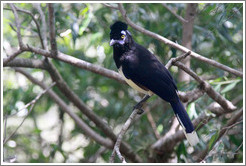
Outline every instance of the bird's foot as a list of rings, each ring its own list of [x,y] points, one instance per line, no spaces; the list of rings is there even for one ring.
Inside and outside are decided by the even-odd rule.
[[[143,113],[144,111],[142,108],[143,104],[150,96],[149,95],[145,95],[145,97],[139,102],[134,106],[134,110],[137,109],[138,110],[137,114],[139,114],[139,115]]]
[[[134,106],[134,110],[137,109],[138,110],[137,114],[139,114],[139,115],[143,113],[144,111],[142,108],[142,103],[138,103]]]

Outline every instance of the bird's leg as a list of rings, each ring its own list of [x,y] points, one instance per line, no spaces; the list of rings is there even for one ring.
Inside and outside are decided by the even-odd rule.
[[[149,99],[147,98],[151,97],[149,95],[145,95],[143,99],[134,106],[134,109],[138,109],[139,111],[138,110],[137,114],[142,114],[144,111],[142,108],[143,103]]]

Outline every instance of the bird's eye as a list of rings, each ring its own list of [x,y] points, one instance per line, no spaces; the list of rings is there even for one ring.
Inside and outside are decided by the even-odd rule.
[[[125,35],[121,35],[121,38],[124,39],[125,37]]]

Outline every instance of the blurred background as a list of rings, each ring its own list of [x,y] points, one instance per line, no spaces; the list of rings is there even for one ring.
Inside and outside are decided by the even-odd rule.
[[[16,72],[15,68],[6,66],[3,70],[3,110],[2,115],[3,147],[3,158],[5,162],[29,163],[102,162],[108,162],[112,151],[99,144],[85,134],[69,115],[63,112],[59,106],[45,93],[35,104],[31,112],[25,106],[44,90],[27,79],[23,74]],[[197,147],[191,147],[185,139],[176,143],[169,156],[161,155],[150,149],[151,145],[168,132],[174,119],[174,114],[169,104],[161,100],[156,96],[151,97],[147,103],[146,110],[150,110],[135,121],[123,139],[144,162],[196,162],[195,155],[210,147],[204,162],[243,163],[243,119],[226,132],[219,141],[215,141],[220,131],[235,113],[228,113],[218,117],[207,108],[214,101],[206,94],[196,100],[186,104],[190,119],[197,119],[203,112],[212,117],[198,132],[201,141]],[[118,4],[82,3],[54,3],[57,48],[60,52],[111,70],[117,71],[112,55],[114,50],[109,46],[110,25],[117,20],[125,21],[120,12],[112,7]],[[194,6],[195,11],[191,40],[186,42],[193,51],[239,71],[243,71],[243,3],[199,3]],[[132,107],[141,99],[142,95],[133,90],[129,86],[108,78],[57,60],[50,59],[72,91],[117,134],[132,111]],[[163,36],[177,43],[184,45],[184,24],[166,8],[168,8],[185,19],[189,4],[181,3],[161,4],[155,3],[124,4],[127,15],[134,23]],[[229,101],[238,99],[236,105],[239,110],[243,105],[243,79],[195,59],[190,59],[190,67],[196,74],[208,82],[212,87]],[[134,40],[158,56],[164,65],[172,58],[183,54],[177,50],[135,30],[128,25],[128,29],[132,34]],[[2,58],[5,58],[18,48],[18,44],[14,14],[8,4],[4,3],[2,19],[3,23]],[[32,17],[24,12],[18,12],[23,42],[41,49],[37,28]],[[15,6],[20,9],[28,10],[42,27],[42,11],[48,26],[48,9],[47,4],[16,3]],[[62,94],[56,86],[51,89],[60,96],[70,109],[92,129],[103,137],[107,137],[103,132]],[[179,91],[191,91],[200,85],[191,78],[187,81],[179,76],[179,69],[173,65],[170,70],[177,84]],[[52,81],[48,72],[41,69],[28,68],[24,70],[41,82],[50,85]],[[43,60],[43,56],[28,51],[22,53],[18,58]],[[10,135],[18,128],[15,135]],[[46,31],[49,37],[49,26]]]

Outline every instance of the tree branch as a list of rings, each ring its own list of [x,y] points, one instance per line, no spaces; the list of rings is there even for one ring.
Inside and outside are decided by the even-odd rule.
[[[221,138],[227,131],[239,123],[237,122],[239,118],[241,118],[243,114],[243,108],[241,108],[238,113],[234,116],[227,122],[226,126],[222,128],[219,132],[219,136],[218,137],[214,142],[212,146],[213,147]],[[207,145],[205,150],[200,153],[198,158],[198,162],[200,162],[204,160],[205,160],[205,159],[208,154],[210,150],[209,151],[209,146]],[[241,123],[241,122],[242,121],[238,122]],[[210,149],[212,149],[211,147]]]
[[[57,48],[56,37],[55,22],[55,18],[53,4],[51,3],[48,4],[49,18],[49,24],[50,32],[49,30],[50,34],[50,38],[51,50],[51,54],[54,56],[58,55],[57,54]]]
[[[188,23],[188,20],[184,19],[183,17],[179,15],[172,9],[167,6],[167,4],[163,3],[162,2],[162,6],[163,6],[171,13],[182,23]]]
[[[40,3],[35,3],[32,5],[36,8],[40,15],[42,24],[41,23],[42,27],[42,33],[41,31],[43,38],[43,46],[42,48],[46,50],[48,50],[48,45],[46,31],[47,33],[47,26],[44,13],[43,12],[41,8]]]
[[[119,10],[119,8],[108,4],[106,3],[102,3],[103,6],[104,4],[104,6],[112,9]]]
[[[114,162],[115,154],[116,153],[119,158],[122,162],[122,163],[126,163],[125,158],[121,155],[120,151],[120,147],[123,137],[127,131],[130,125],[131,125],[137,114],[139,114],[139,112],[140,110],[142,114],[142,110],[141,108],[144,103],[144,101],[145,103],[150,96],[149,95],[145,95],[145,97],[139,102],[134,106],[133,111],[132,113],[123,126],[118,136],[116,143],[115,143],[113,151],[110,158],[110,163],[113,163]]]
[[[20,50],[23,50],[24,46],[21,35],[20,30],[20,26],[21,28],[20,24],[19,19],[16,9],[16,8],[14,4],[9,4],[12,10],[13,14],[14,13],[16,28],[17,28],[16,33],[17,31],[17,36],[19,44]]]
[[[23,50],[19,50],[15,52],[11,55],[6,58],[4,58],[3,63],[3,65],[6,65],[7,64],[15,58],[20,54],[24,51]]]
[[[38,33],[38,37],[39,36],[42,48],[44,48],[44,45],[40,30],[40,25],[39,24],[32,13],[30,11],[23,9],[20,8],[15,6],[15,7],[18,12],[22,12],[27,14],[31,16],[33,20],[36,25]],[[3,9],[9,10],[11,9],[5,8]]]
[[[135,24],[131,21],[127,15],[125,10],[122,4],[118,4],[119,9],[123,17],[128,24],[133,28],[140,32],[158,40],[164,43],[183,52],[189,52],[190,50],[185,47],[173,42],[166,38],[160,35],[147,30]],[[201,61],[216,67],[226,71],[230,73],[240,77],[243,78],[243,73],[227,66],[210,59],[207,58],[196,53],[192,51],[191,52],[191,56]]]
[[[50,90],[48,90],[47,93],[56,103],[61,109],[62,110],[68,114],[82,130],[84,133],[100,144],[108,148],[113,148],[113,143],[111,140],[103,138],[103,137],[98,134],[92,129],[79,117],[70,109],[67,105],[54,91]],[[43,83],[42,82],[37,80],[28,73],[22,69],[18,68],[17,67],[16,71],[22,74],[28,78],[29,80],[35,84],[39,85],[41,88],[46,89],[47,89],[47,86]]]
[[[162,153],[167,153],[173,150],[174,147],[177,143],[185,138],[184,132],[180,130],[176,132],[175,133],[166,137],[160,137],[162,138],[158,140],[150,147],[159,153],[164,154]],[[204,125],[210,121],[210,120],[215,117],[210,115],[205,112],[203,112],[200,116],[192,121],[192,122],[197,131],[198,130]],[[225,114],[225,112],[222,108],[222,111],[218,112],[216,112],[216,117],[218,117]],[[208,108],[210,108],[209,110],[213,113],[215,113],[213,108],[209,106],[204,110],[208,110]],[[235,104],[239,101],[236,97],[232,102]]]
[[[214,100],[220,104],[223,108],[225,110],[231,111],[236,109],[236,108],[231,102],[227,100],[217,92],[210,86],[210,84],[203,80],[194,72],[190,69],[185,66],[180,62],[175,62],[174,65],[177,66],[186,72],[196,80],[202,87],[209,96]]]
[[[3,64],[3,67],[18,67],[33,68],[42,69],[46,70],[47,68],[47,67],[43,61],[38,59],[28,59],[20,58],[16,58],[10,62],[6,64]],[[6,61],[4,60],[8,58],[4,58],[3,61]]]
[[[30,106],[31,106],[29,110],[28,109],[28,114],[24,117],[22,121],[19,125],[9,137],[3,140],[3,144],[6,144],[12,137],[22,125],[28,116],[31,112],[34,107],[34,106],[39,99],[50,89],[56,84],[55,82],[53,83],[48,87],[45,89],[39,94],[31,101],[25,105],[22,109],[18,110],[20,111],[24,109],[26,109]]]
[[[52,58],[57,59],[64,62],[71,64],[74,66],[90,71],[115,80],[121,83],[125,83],[125,81],[117,72],[101,67],[90,63],[74,57],[63,53],[58,51],[58,53],[56,56],[52,56],[50,52],[39,48],[37,48],[27,45],[27,47],[26,51],[30,51],[43,56]]]

